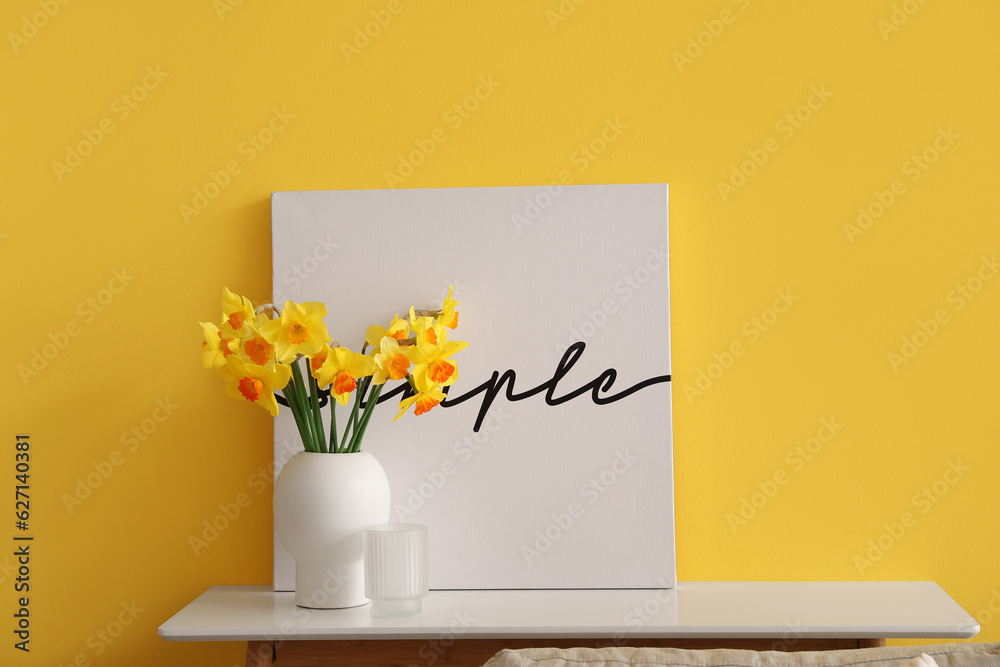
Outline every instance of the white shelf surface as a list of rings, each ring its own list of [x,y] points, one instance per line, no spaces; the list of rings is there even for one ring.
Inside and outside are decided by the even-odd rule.
[[[293,592],[273,592],[270,586],[213,586],[159,627],[159,636],[172,641],[363,639],[421,639],[448,635],[458,638],[599,638],[616,636],[654,638],[972,638],[979,632],[979,624],[934,582],[682,582],[673,590],[478,590],[432,591],[423,601],[423,613],[404,619],[373,618],[368,605],[341,610],[314,610],[295,607]]]

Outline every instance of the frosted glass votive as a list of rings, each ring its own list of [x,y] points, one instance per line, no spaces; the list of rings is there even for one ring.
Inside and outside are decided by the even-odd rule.
[[[428,528],[424,524],[388,523],[370,526],[364,529],[365,552],[364,556],[365,596],[372,601],[372,616],[389,617],[404,617],[421,613],[423,599],[428,593]]]

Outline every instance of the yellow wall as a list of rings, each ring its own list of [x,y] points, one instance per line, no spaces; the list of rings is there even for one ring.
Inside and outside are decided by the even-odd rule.
[[[269,291],[269,193],[276,190],[384,188],[402,156],[439,126],[447,137],[401,187],[544,184],[568,169],[575,183],[670,182],[678,573],[681,580],[935,580],[984,623],[980,640],[1000,641],[1000,598],[996,416],[1000,287],[992,262],[1000,248],[995,190],[999,140],[1000,6],[993,2],[854,1],[846,3],[779,1],[512,3],[180,1],[158,3],[9,0],[0,8],[3,142],[0,248],[6,357],[2,387],[5,488],[11,488],[16,433],[31,434],[31,654],[12,649],[13,579],[2,556],[3,664],[58,665],[83,657],[96,665],[230,665],[243,660],[239,644],[170,644],[157,638],[156,627],[210,585],[270,582],[270,488],[254,476],[270,460],[270,421],[264,412],[231,401],[199,363],[199,320],[216,312],[223,284],[261,300]],[[253,502],[198,556],[187,540],[241,492]],[[482,76],[500,84],[461,122],[447,111],[475,92]],[[907,511],[912,515],[871,564],[855,560]],[[80,504],[65,505],[80,480],[102,467],[109,475]],[[110,645],[99,637],[132,601],[141,611]],[[232,161],[235,176],[209,200],[195,202],[195,194]],[[610,119],[625,126],[601,154],[582,154]],[[374,18],[392,19],[354,53],[344,49]],[[67,163],[67,145],[97,143],[87,155]],[[892,205],[857,227],[859,206],[879,212],[878,197]],[[745,524],[736,522],[743,499],[761,505]],[[784,313],[768,312],[783,289],[794,296]],[[752,156],[745,182],[729,178]],[[903,357],[904,337],[923,345]],[[181,204],[205,208],[185,217]]]

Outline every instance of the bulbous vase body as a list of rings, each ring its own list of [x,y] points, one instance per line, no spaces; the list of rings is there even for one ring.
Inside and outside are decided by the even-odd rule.
[[[297,452],[282,468],[274,484],[274,520],[277,534],[296,562],[295,590],[296,604],[302,607],[324,609],[358,606],[367,602],[364,592],[364,543],[363,530],[366,526],[388,522],[390,510],[390,491],[387,477],[380,463],[370,453],[327,453]]]

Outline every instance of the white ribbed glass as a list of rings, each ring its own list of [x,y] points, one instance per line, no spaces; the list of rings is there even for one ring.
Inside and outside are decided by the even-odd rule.
[[[428,594],[428,528],[423,524],[389,523],[370,526],[364,529],[365,552],[364,559],[365,585],[365,596],[372,601],[372,615],[386,617],[402,617],[421,613],[421,599]]]

